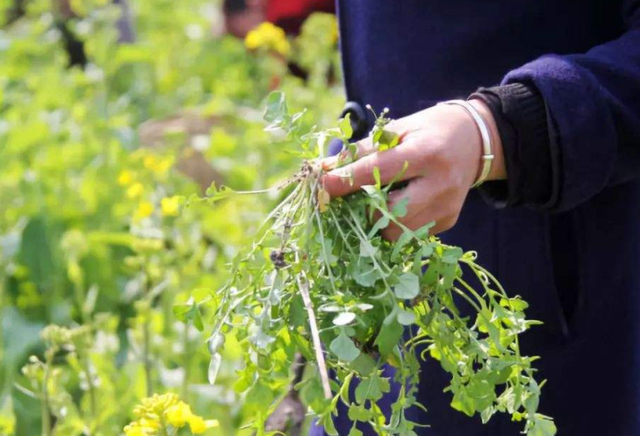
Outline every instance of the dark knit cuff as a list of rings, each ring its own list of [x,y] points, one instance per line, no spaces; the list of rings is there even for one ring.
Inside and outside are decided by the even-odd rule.
[[[496,181],[486,182],[479,188],[483,196],[497,207],[525,205],[537,208],[547,208],[557,196],[558,183],[555,172],[559,165],[552,161],[558,157],[552,151],[545,101],[533,84],[514,83],[490,88],[481,88],[468,99],[480,99],[488,106],[494,117],[501,138],[508,177],[507,181]]]

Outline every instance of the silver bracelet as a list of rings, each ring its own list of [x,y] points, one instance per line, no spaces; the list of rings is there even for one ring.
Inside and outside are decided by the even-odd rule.
[[[492,153],[492,140],[490,131],[485,121],[475,107],[466,101],[462,100],[449,100],[438,104],[458,105],[462,107],[471,115],[477,126],[480,132],[482,140],[483,153],[482,157],[483,165],[480,174],[478,178],[471,187],[472,188],[478,187],[480,185],[487,179],[491,169],[494,156]]]

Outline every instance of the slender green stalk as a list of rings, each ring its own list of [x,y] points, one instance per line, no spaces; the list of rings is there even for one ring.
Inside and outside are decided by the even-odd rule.
[[[42,436],[51,436],[52,427],[50,407],[49,386],[48,387],[51,374],[52,361],[54,353],[49,349],[46,353],[46,357],[42,384],[41,401],[41,424]]]
[[[150,317],[149,314],[145,314],[143,326],[143,361],[146,385],[146,391],[147,397],[151,397],[153,393],[153,380],[152,376],[151,351]]]
[[[296,280],[308,314],[308,319],[316,357],[319,372],[321,379],[324,395],[326,399],[331,399],[332,396],[327,368],[323,353],[322,344],[319,334],[315,314],[309,292],[308,282],[306,278],[302,279],[297,274]],[[304,275],[303,271],[300,275]]]
[[[4,267],[0,265],[0,337],[0,362],[5,362],[4,357],[4,332],[3,328],[4,312],[4,308],[5,278],[3,273]],[[5,382],[9,380],[9,375],[8,373],[9,369],[7,365],[0,365],[0,371],[6,372],[4,374],[0,374],[0,382],[2,383],[0,386],[0,398],[4,398],[5,392],[10,389],[9,383]]]
[[[184,350],[183,359],[183,368],[184,372],[182,382],[182,397],[185,402],[189,403],[189,381],[190,377],[191,357],[191,348],[190,344],[188,324],[184,323],[183,325],[184,327],[182,339],[183,343]]]
[[[88,390],[90,398],[90,414],[92,419],[95,419],[97,416],[97,402],[96,389],[93,380],[89,358],[84,352],[80,359],[83,369],[86,375]]]

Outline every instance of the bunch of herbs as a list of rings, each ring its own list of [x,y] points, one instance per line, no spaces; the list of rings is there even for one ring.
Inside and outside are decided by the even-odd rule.
[[[230,280],[215,295],[215,326],[208,343],[212,358],[208,377],[214,384],[226,336],[231,334],[244,349],[244,364],[235,387],[246,394],[247,401],[255,410],[254,426],[258,434],[275,434],[266,423],[278,404],[273,394],[288,383],[291,367],[300,355],[308,362],[307,375],[291,387],[301,392],[304,402],[329,434],[338,435],[333,423],[339,402],[343,402],[353,423],[349,436],[362,435],[355,423],[368,422],[379,435],[416,435],[416,428],[425,424],[410,421],[406,413],[410,407],[425,408],[416,399],[421,359],[436,359],[452,379],[447,389],[452,396],[451,407],[472,417],[477,412],[485,423],[496,413],[509,413],[514,420],[524,421],[524,431],[530,436],[554,435],[556,430],[552,419],[537,412],[542,384],[535,380],[534,358],[520,354],[519,335],[537,322],[525,318],[527,303],[518,297],[510,297],[491,273],[476,263],[476,254],[445,244],[429,232],[433,223],[413,231],[401,223],[407,204],[401,202],[389,210],[386,196],[397,183],[382,186],[376,170],[376,183],[347,198],[330,198],[322,186],[323,164],[317,157],[330,139],[337,138],[345,144],[337,165],[343,165],[355,159],[355,146],[350,141],[353,132],[347,116],[335,129],[305,131],[301,126],[304,113],[289,114],[283,93],[270,94],[265,115],[269,130],[283,132],[300,146],[303,163],[298,173],[276,187],[262,191],[236,192],[226,188],[209,190],[209,201],[216,202],[235,195],[281,192],[281,200],[266,219],[254,242],[233,260]],[[378,116],[371,137],[378,150],[398,146],[398,137],[384,128],[389,121],[385,111]],[[394,383],[399,387],[388,417],[383,414],[379,403]],[[404,231],[396,243],[383,240],[379,231],[393,223]],[[395,368],[392,381],[383,371],[385,364]],[[353,395],[348,388],[359,379]]]

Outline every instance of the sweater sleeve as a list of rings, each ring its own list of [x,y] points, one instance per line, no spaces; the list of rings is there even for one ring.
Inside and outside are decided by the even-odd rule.
[[[594,196],[607,187],[625,182],[640,176],[640,0],[626,0],[625,5],[625,21],[628,30],[618,39],[593,48],[584,54],[562,55],[545,55],[507,74],[502,84],[532,82],[543,96],[551,122],[549,126],[552,141],[556,141],[560,156],[560,176],[558,196],[551,210],[559,211],[571,209]]]
[[[532,84],[514,83],[489,88],[481,88],[470,96],[469,99],[479,99],[487,105],[493,116],[501,139],[505,164],[508,176],[506,181],[488,181],[481,185],[479,190],[487,202],[498,208],[521,205],[540,210],[551,209],[557,200],[559,188],[559,158],[554,141],[550,141],[548,116],[544,101],[538,90]]]

